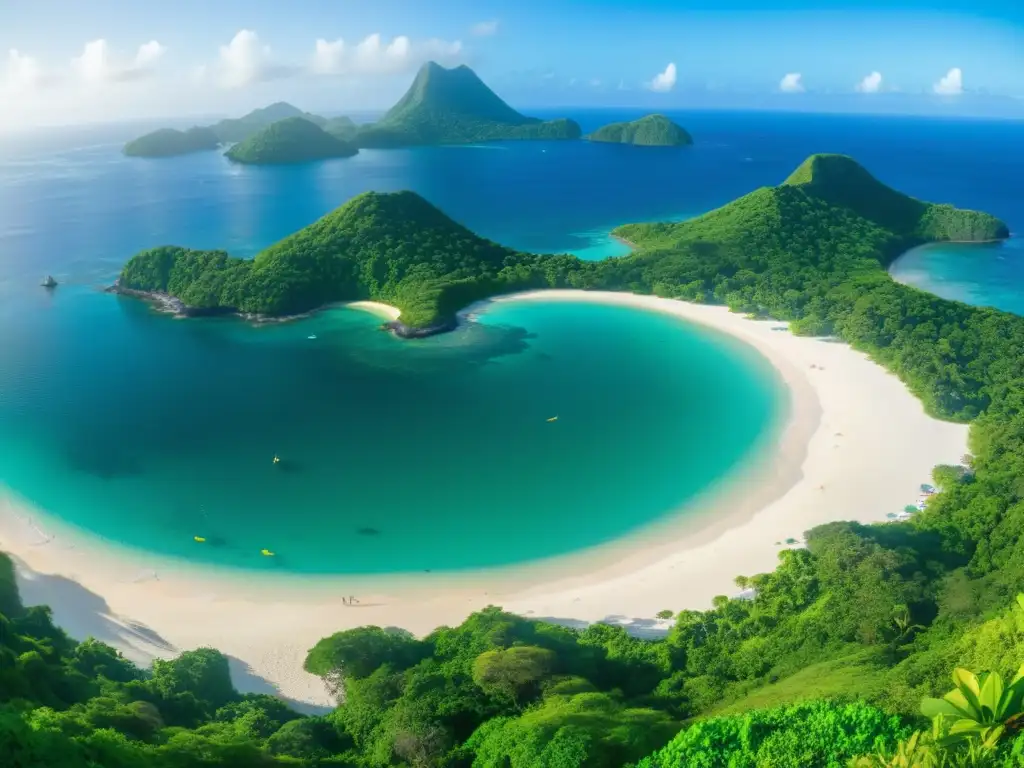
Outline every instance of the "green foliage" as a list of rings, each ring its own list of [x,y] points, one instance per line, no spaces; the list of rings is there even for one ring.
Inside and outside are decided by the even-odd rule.
[[[354,156],[357,151],[352,145],[302,117],[291,117],[273,123],[231,148],[226,154],[229,159],[237,163],[258,165],[299,163],[322,159]]]
[[[276,122],[291,118],[301,117],[318,125],[326,123],[325,118],[303,112],[292,105],[285,102],[277,102],[266,107],[254,110],[240,118],[231,118],[222,120],[210,127],[222,143],[236,143],[243,142],[263,129]]]
[[[567,285],[567,270],[577,264],[571,257],[545,257],[515,252],[474,235],[411,191],[391,194],[364,193],[306,228],[264,250],[253,260],[235,259],[220,251],[197,251],[165,246],[137,254],[124,266],[118,283],[124,288],[172,294],[194,309],[206,311],[230,310],[276,315],[304,312],[332,302],[366,299],[380,300],[400,308],[403,323],[416,328],[446,322],[468,302],[501,292],[529,287]]]
[[[215,149],[221,144],[243,142],[272,123],[290,118],[301,117],[322,127],[337,135],[349,118],[334,118],[330,120],[306,113],[285,102],[278,102],[267,107],[254,110],[241,118],[225,119],[212,126],[191,128],[185,131],[174,129],[160,129],[127,143],[123,150],[125,155],[144,157],[165,157]]]
[[[944,736],[940,743],[949,744],[968,740],[983,743],[1000,737],[1005,728],[1020,729],[1024,724],[1024,664],[1006,686],[998,672],[987,672],[977,675],[963,668],[955,669],[952,676],[954,688],[941,699],[927,698],[922,702],[921,711],[926,716],[938,720]]]
[[[127,143],[123,149],[124,155],[139,157],[166,157],[216,149],[220,143],[218,136],[211,128],[201,127],[194,127],[184,131],[173,129],[159,129]]]
[[[515,646],[507,649],[501,648],[484,652],[474,660],[472,673],[474,682],[485,691],[506,697],[518,703],[531,689],[536,690],[544,678],[548,676],[555,666],[556,656],[551,650],[530,646]]]
[[[639,759],[670,737],[679,727],[664,713],[649,709],[627,708],[605,693],[582,693],[571,696],[551,696],[539,706],[517,717],[493,719],[480,728],[466,743],[466,752],[474,753],[473,768],[559,768],[573,766],[592,768],[616,768]]]
[[[577,139],[582,134],[575,121],[563,119],[546,122],[523,116],[510,107],[483,83],[472,70],[464,65],[448,70],[432,62],[428,62],[420,70],[407,92],[378,123],[360,127],[355,139],[357,146],[379,148],[429,144],[459,144],[501,140]]]
[[[368,677],[380,667],[386,664],[395,671],[401,671],[417,663],[425,654],[425,647],[405,630],[368,626],[337,633],[320,641],[309,651],[304,666],[306,671],[325,678],[333,676],[358,679]]]
[[[633,144],[641,146],[683,146],[692,144],[693,140],[688,132],[668,118],[660,114],[651,114],[634,121],[613,123],[602,127],[584,137],[589,141]]]
[[[20,615],[23,609],[18,591],[13,561],[5,554],[0,552],[0,615],[15,617]]]
[[[826,702],[815,702],[699,721],[684,729],[665,747],[639,763],[637,768],[759,768],[766,765],[775,768],[797,768],[801,766],[820,766],[824,768],[841,768],[852,758],[865,752],[894,746],[897,741],[908,734],[908,729],[895,717],[863,703],[836,705]]]

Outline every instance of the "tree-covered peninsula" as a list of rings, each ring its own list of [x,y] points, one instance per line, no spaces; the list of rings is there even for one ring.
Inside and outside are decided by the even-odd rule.
[[[603,262],[582,262],[572,257],[520,253],[477,236],[414,193],[364,193],[302,230],[261,252],[252,261],[229,257],[226,253],[165,247],[143,252],[130,259],[119,278],[119,289],[171,295],[193,313],[228,312],[281,316],[305,312],[333,302],[372,299],[396,305],[407,328],[449,328],[459,308],[497,293],[536,287],[569,287],[638,290],[736,302],[735,282],[760,265],[787,273],[798,265],[812,278],[830,268],[888,279],[884,268],[897,254],[920,243],[941,240],[987,240],[1007,236],[1005,225],[985,214],[921,202],[889,189],[848,157],[832,155],[813,155],[780,187],[760,189],[698,219],[678,224],[631,225],[616,232],[642,248],[636,254]],[[779,314],[784,308],[752,301],[739,309]]]
[[[502,140],[545,140],[578,139],[581,134],[579,126],[573,120],[561,119],[546,122],[520,114],[501,99],[465,64],[448,70],[431,61],[420,69],[409,89],[379,122],[361,127],[355,140],[359,147],[376,148],[440,144],[462,144]]]
[[[586,140],[598,142],[631,144],[641,146],[685,146],[693,144],[693,139],[687,131],[673,121],[661,114],[651,114],[630,122],[619,122],[606,125],[585,136]]]
[[[217,149],[220,144],[220,139],[212,129],[207,127],[194,127],[184,131],[173,129],[160,129],[140,137],[126,144],[123,149],[124,155],[135,157],[167,157]]]
[[[488,609],[421,639],[375,626],[341,632],[312,647],[305,664],[344,698],[335,711],[320,717],[302,718],[270,697],[237,695],[229,684],[226,658],[205,649],[141,672],[99,642],[73,643],[53,626],[45,609],[21,607],[9,570],[0,573],[0,706],[6,759],[25,768],[107,766],[358,766],[645,768],[804,766],[933,767],[1016,768],[1024,752],[1024,690],[1019,671],[1024,656],[1024,503],[1024,317],[948,301],[890,280],[885,267],[905,248],[926,240],[983,240],[1007,237],[1006,226],[989,215],[916,201],[883,186],[848,157],[815,155],[779,187],[761,189],[687,223],[625,226],[618,232],[638,246],[635,254],[593,265],[565,257],[526,257],[456,230],[446,217],[413,195],[362,196],[335,213],[249,262],[170,249],[147,252],[130,261],[124,276],[149,289],[223,297],[228,284],[241,295],[300,295],[315,286],[343,286],[379,297],[400,271],[407,287],[450,285],[442,275],[472,276],[488,266],[579,287],[608,288],[726,304],[738,311],[789,320],[796,333],[831,335],[865,352],[906,382],[935,415],[972,421],[971,454],[932,473],[939,492],[907,522],[867,525],[837,521],[810,530],[803,548],[783,549],[774,572],[737,577],[737,585],[753,590],[744,598],[717,597],[706,611],[680,611],[666,639],[641,641],[608,624],[573,630]],[[404,231],[386,208],[405,212],[408,203],[424,220]],[[407,245],[402,236],[422,227],[431,234]]]
[[[231,147],[225,155],[231,160],[243,164],[263,165],[299,163],[331,158],[350,157],[358,152],[352,145],[302,117],[292,117],[275,122],[243,141]]]

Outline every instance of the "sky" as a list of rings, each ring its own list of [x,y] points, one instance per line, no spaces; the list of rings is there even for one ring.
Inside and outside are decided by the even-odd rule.
[[[0,0],[0,131],[42,125],[238,114],[280,99],[325,115],[382,110],[396,102],[422,63],[469,64],[500,95],[518,108],[640,107],[661,109],[758,108],[828,111],[927,113],[1024,117],[1024,0],[627,0],[301,0],[180,0],[161,4],[122,0]]]

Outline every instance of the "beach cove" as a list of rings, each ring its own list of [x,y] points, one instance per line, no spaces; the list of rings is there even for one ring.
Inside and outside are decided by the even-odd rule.
[[[799,540],[806,529],[835,520],[880,521],[912,502],[935,464],[957,462],[966,449],[967,426],[932,420],[896,377],[842,343],[791,336],[778,321],[750,321],[723,308],[627,294],[546,291],[496,299],[492,303],[545,300],[598,302],[663,313],[725,334],[757,351],[778,371],[790,393],[790,414],[775,444],[688,509],[612,543],[519,568],[497,569],[476,573],[346,577],[343,583],[329,578],[273,577],[213,578],[198,568],[173,567],[148,557],[133,559],[63,530],[8,494],[2,502],[0,547],[14,555],[19,567],[19,584],[27,603],[51,605],[56,623],[76,637],[97,636],[139,661],[201,646],[214,646],[232,658],[234,679],[240,690],[276,690],[289,699],[312,705],[329,704],[321,681],[301,671],[304,654],[319,638],[343,629],[370,624],[403,627],[422,635],[440,624],[454,624],[490,603],[521,614],[569,623],[604,620],[634,622],[636,628],[657,629],[656,611],[706,608],[714,594],[736,594],[733,577],[771,570],[786,539]],[[341,596],[358,595],[359,605],[343,606]],[[467,311],[486,314],[486,304]]]

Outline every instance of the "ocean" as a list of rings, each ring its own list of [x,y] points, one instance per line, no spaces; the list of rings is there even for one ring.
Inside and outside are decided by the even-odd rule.
[[[673,513],[710,485],[735,475],[771,438],[784,410],[781,384],[766,362],[743,348],[666,317],[623,308],[565,303],[500,304],[455,334],[405,343],[379,331],[379,319],[353,310],[331,310],[304,321],[255,328],[234,319],[174,321],[136,302],[99,292],[137,249],[172,243],[250,256],[363,191],[413,189],[473,230],[512,247],[598,259],[623,253],[607,232],[622,222],[687,218],[763,185],[778,183],[811,152],[848,152],[885,182],[918,197],[991,211],[1022,231],[1024,154],[1019,123],[726,112],[671,115],[695,135],[694,148],[668,149],[565,143],[528,143],[363,152],[355,158],[284,168],[238,168],[214,152],[164,160],[124,159],[119,146],[140,131],[135,125],[56,129],[0,145],[0,482],[47,513],[113,544],[219,566],[312,573],[379,573],[456,570],[524,563],[607,543]],[[918,259],[900,278],[942,293],[934,284],[957,285],[962,299],[1005,306],[1021,294],[1020,249],[1014,241],[998,247],[948,248]],[[637,114],[589,112],[573,115],[585,129]],[[46,273],[62,283],[51,295],[37,285]],[[988,274],[1002,293],[985,289]]]

